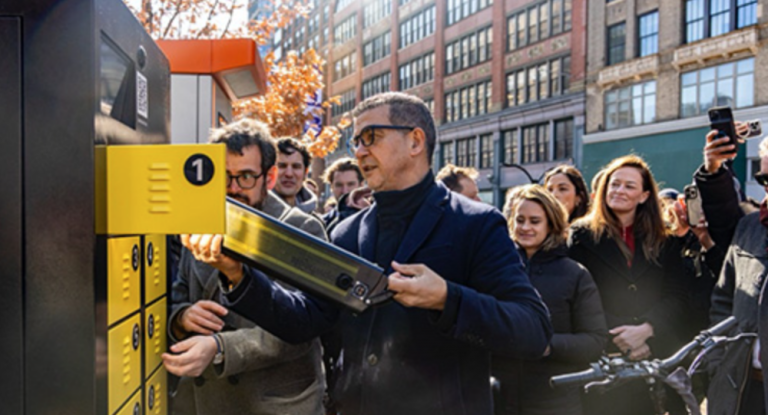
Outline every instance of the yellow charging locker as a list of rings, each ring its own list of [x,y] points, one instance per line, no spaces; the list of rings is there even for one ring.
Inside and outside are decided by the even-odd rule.
[[[168,409],[167,390],[167,371],[162,367],[160,367],[145,384],[145,402],[146,414],[157,415],[167,415]]]
[[[137,391],[129,400],[115,415],[141,415],[143,414],[141,402],[142,395],[141,391]]]
[[[108,301],[107,314],[108,326],[139,309],[141,302],[141,261],[141,241],[139,237],[121,237],[119,238],[109,238],[107,242],[107,260],[108,264],[107,281]]]
[[[145,374],[149,375],[159,366],[162,364],[161,354],[167,351],[167,338],[165,325],[167,320],[167,302],[165,297],[146,309],[145,314]]]
[[[225,144],[159,145],[139,145],[95,146],[96,228],[98,234],[118,235],[137,234],[170,234],[193,233],[224,234],[225,230],[225,201],[226,193]]]
[[[165,235],[146,235],[144,239],[145,243],[145,275],[144,292],[145,304],[150,303],[166,293],[166,269],[167,265],[166,260],[166,239]]]
[[[141,385],[141,346],[142,341],[141,314],[137,313],[124,321],[108,330],[108,401],[109,413],[113,414]]]

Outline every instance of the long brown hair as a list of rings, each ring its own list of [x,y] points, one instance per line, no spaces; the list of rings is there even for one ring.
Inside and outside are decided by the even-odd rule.
[[[590,196],[587,190],[586,183],[581,173],[576,167],[569,165],[559,165],[547,173],[544,178],[544,187],[546,188],[548,183],[554,175],[562,174],[567,177],[574,187],[576,195],[579,199],[579,203],[575,205],[573,211],[569,212],[568,221],[571,223],[580,218],[586,215],[589,209],[590,201]]]
[[[543,187],[536,184],[522,186],[512,204],[511,214],[508,220],[508,229],[513,240],[515,240],[513,230],[516,225],[516,212],[521,203],[525,201],[531,201],[536,203],[543,208],[548,225],[549,231],[547,236],[542,243],[539,249],[543,251],[551,250],[565,243],[568,230],[567,212],[564,206],[548,191]]]
[[[632,254],[621,236],[622,225],[618,218],[606,202],[606,196],[612,175],[618,170],[625,167],[634,167],[640,172],[642,179],[642,190],[650,192],[648,198],[636,207],[636,212],[633,225],[636,238],[636,245],[640,245],[644,256],[648,260],[658,264],[657,260],[661,247],[668,235],[663,221],[659,203],[658,188],[648,165],[642,158],[634,155],[629,155],[615,159],[604,169],[604,173],[599,181],[591,215],[588,220],[596,243],[606,234],[617,242],[623,254],[628,260],[632,258]]]

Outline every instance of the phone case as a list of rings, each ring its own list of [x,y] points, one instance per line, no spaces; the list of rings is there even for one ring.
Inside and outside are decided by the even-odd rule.
[[[684,188],[685,200],[689,226],[697,226],[704,217],[704,214],[702,206],[702,201],[696,186],[689,185]]]

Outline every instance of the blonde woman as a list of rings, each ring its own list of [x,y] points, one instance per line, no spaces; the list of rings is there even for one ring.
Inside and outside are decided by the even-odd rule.
[[[543,359],[536,361],[523,361],[494,356],[493,367],[494,376],[501,382],[501,402],[496,402],[496,414],[565,415],[578,415],[582,413],[580,394],[577,388],[552,390],[548,384],[550,376],[585,369],[588,363],[599,357],[608,336],[598,291],[589,273],[583,266],[567,257],[566,236],[568,226],[566,209],[552,194],[538,184],[520,187],[513,200],[509,222],[510,234],[524,260],[526,270],[533,285],[539,292],[550,311],[554,334]]]

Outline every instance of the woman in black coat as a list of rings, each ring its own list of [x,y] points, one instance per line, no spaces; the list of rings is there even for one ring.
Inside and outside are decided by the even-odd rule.
[[[655,357],[664,358],[682,345],[684,339],[680,336],[681,322],[685,314],[687,281],[683,267],[679,244],[668,236],[661,214],[657,186],[647,165],[640,157],[626,156],[611,162],[599,182],[591,214],[572,227],[569,243],[570,256],[588,269],[593,277],[599,290],[612,340],[606,350],[610,353],[621,353],[633,360]],[[647,385],[641,380],[617,388],[605,395],[587,394],[587,406],[589,414],[654,414]],[[681,402],[674,392],[667,391],[668,408],[673,413],[682,413]]]
[[[526,270],[534,287],[538,290],[550,311],[554,334],[544,358],[536,361],[524,361],[494,356],[492,371],[501,385],[501,392],[496,403],[496,414],[556,415],[581,415],[582,407],[579,391],[577,387],[554,390],[549,386],[549,378],[555,375],[587,369],[588,363],[599,358],[607,337],[607,330],[597,289],[588,271],[582,266],[569,258],[565,241],[568,223],[565,208],[547,191],[537,184],[522,188],[513,206],[509,224],[511,234],[525,263]]]

